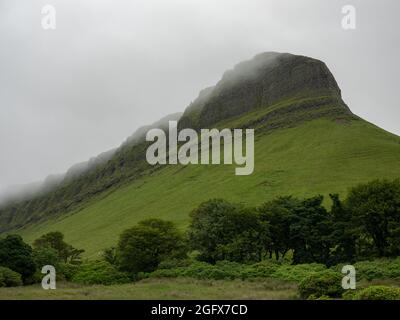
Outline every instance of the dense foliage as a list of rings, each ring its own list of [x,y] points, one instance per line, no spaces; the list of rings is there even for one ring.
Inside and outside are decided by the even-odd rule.
[[[75,248],[64,241],[64,236],[61,232],[55,231],[57,232],[50,232],[42,236],[34,241],[34,248],[37,249],[52,248],[57,254],[59,259],[65,263],[69,263],[74,264],[80,263],[81,255],[85,250]]]
[[[344,291],[341,285],[342,275],[339,273],[332,270],[327,270],[322,272],[316,273],[312,273],[307,277],[302,280],[299,284],[299,293],[301,298],[308,299],[312,297],[313,299],[318,298],[325,296],[326,297],[337,298],[341,297]]]
[[[380,257],[397,257],[400,251],[400,180],[388,181],[375,181],[360,185],[350,190],[348,198],[343,203],[337,195],[331,195],[332,207],[328,212],[322,204],[323,196],[317,196],[302,200],[291,197],[281,197],[266,203],[255,209],[246,208],[223,200],[211,200],[204,203],[192,212],[188,234],[191,247],[199,252],[199,260],[214,263],[220,260],[227,260],[239,262],[254,262],[261,261],[266,257],[284,258],[288,252],[292,253],[293,264],[312,263],[322,263],[329,266],[340,263],[352,263],[356,261]]]
[[[129,275],[123,272],[119,271],[116,267],[105,261],[92,261],[84,263],[80,266],[78,271],[72,276],[72,281],[79,283],[86,284],[99,284],[108,285],[115,284],[126,283],[131,281]]]
[[[178,231],[172,222],[155,219],[149,219],[141,222],[137,225],[123,232],[120,237],[117,250],[118,264],[121,270],[133,273],[144,271],[147,272],[155,270],[161,261],[168,258],[179,257],[183,257],[186,253],[186,249],[183,237]]]
[[[23,284],[22,279],[20,274],[8,268],[4,267],[0,267],[0,287],[7,287],[20,286]]]
[[[35,272],[35,268],[36,269],[32,254],[32,248],[27,244],[23,240],[21,236],[17,235],[7,235],[5,239],[0,239],[0,266],[8,268],[20,274],[24,282],[28,282]]]
[[[192,220],[188,234],[190,244],[192,249],[200,251],[199,259],[205,261],[214,263],[219,260],[228,260],[242,262],[258,260],[262,259],[265,245],[269,242],[269,232],[268,225],[259,219],[257,213],[238,205],[232,204],[223,200],[211,200],[202,204],[195,210],[191,214]]]
[[[377,180],[351,189],[346,200],[342,202],[337,194],[331,194],[332,205],[329,211],[322,204],[322,195],[300,200],[291,196],[277,198],[256,208],[249,208],[220,199],[210,200],[201,204],[191,214],[191,220],[186,237],[180,233],[172,222],[159,219],[147,219],[124,231],[120,236],[118,245],[104,251],[101,260],[81,262],[81,251],[64,242],[64,235],[59,232],[50,232],[35,240],[33,249],[17,235],[9,235],[0,240],[0,286],[13,286],[32,282],[36,275],[39,282],[41,266],[48,264],[56,266],[57,278],[84,284],[118,284],[148,277],[186,277],[217,280],[270,278],[298,283],[300,297],[307,299],[322,299],[339,298],[343,295],[341,267],[345,264],[352,263],[357,271],[357,281],[368,281],[377,279],[400,278],[400,180],[388,181]],[[381,286],[346,291],[344,299],[400,299],[399,289]]]

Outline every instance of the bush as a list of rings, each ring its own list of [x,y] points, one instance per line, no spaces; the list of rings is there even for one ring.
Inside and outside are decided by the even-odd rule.
[[[172,269],[180,267],[187,267],[194,262],[188,259],[168,259],[163,261],[159,264],[158,269]]]
[[[24,283],[22,283],[22,279],[20,274],[8,268],[0,266],[0,287],[7,287],[20,286]]]
[[[282,266],[277,263],[276,261],[272,260],[267,260],[255,264],[249,265],[244,265],[241,269],[239,273],[239,275],[241,279],[264,278],[273,277],[273,276],[278,269],[282,267]]]
[[[354,295],[352,296],[353,300],[400,300],[400,288],[391,287],[385,286],[371,286],[369,287],[361,290]]]
[[[380,259],[372,261],[364,261],[355,263],[354,266],[357,272],[357,279],[363,279],[370,280],[377,279],[396,278],[400,277],[400,258],[395,259]]]
[[[80,266],[75,264],[65,263],[61,263],[59,266],[58,273],[57,271],[57,276],[62,275],[67,281],[71,281],[75,274],[80,270]]]
[[[146,277],[167,277],[171,278],[178,277],[189,277],[199,279],[243,279],[272,278],[289,281],[299,282],[313,273],[329,270],[324,265],[316,264],[289,265],[283,264],[272,259],[253,264],[241,264],[236,262],[224,261],[219,261],[214,265],[204,262],[195,261],[191,263],[187,260],[178,260],[174,262],[168,262],[162,263],[158,269],[153,272],[143,275]]]
[[[322,272],[312,274],[302,280],[299,285],[299,291],[301,298],[306,299],[313,297],[313,299],[323,297],[325,296],[333,298],[338,298],[342,296],[343,290],[341,286],[342,274],[338,273],[331,270],[327,270]]]
[[[84,263],[80,266],[78,270],[72,277],[72,281],[79,283],[92,285],[93,284],[101,284],[106,285],[127,283],[131,281],[129,275],[116,269],[113,265],[105,261],[93,261]]]
[[[278,279],[292,281],[296,282],[300,282],[306,278],[312,273],[322,272],[327,270],[326,265],[321,264],[312,263],[314,264],[309,264],[287,265],[283,265],[278,268],[271,276]]]

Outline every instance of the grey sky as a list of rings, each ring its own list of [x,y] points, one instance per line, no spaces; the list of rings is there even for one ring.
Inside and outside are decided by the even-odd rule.
[[[306,55],[323,60],[332,71],[342,90],[344,99],[353,112],[389,131],[400,135],[398,87],[400,71],[399,14],[400,4],[398,0],[369,1],[309,0],[196,0],[142,0],[138,1],[114,0],[0,0],[0,192],[10,185],[40,180],[50,174],[63,172],[73,164],[119,145],[139,126],[153,122],[170,113],[184,110],[203,88],[216,83],[224,71],[241,61],[248,59],[263,51],[278,51]],[[341,28],[341,7],[346,4],[353,4],[357,10],[357,30],[346,31]],[[53,31],[41,29],[41,7],[46,4],[54,5],[57,11],[57,29]]]

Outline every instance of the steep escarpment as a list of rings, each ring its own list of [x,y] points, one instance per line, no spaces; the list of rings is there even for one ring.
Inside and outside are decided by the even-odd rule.
[[[211,197],[222,197],[237,201],[247,201],[251,204],[264,200],[273,195],[288,194],[304,195],[314,192],[341,192],[355,182],[367,181],[373,178],[399,176],[400,145],[398,138],[364,121],[353,114],[342,100],[340,88],[326,65],[321,61],[303,56],[275,53],[263,53],[228,70],[216,85],[202,90],[196,100],[188,106],[182,115],[178,113],[164,118],[150,126],[139,129],[118,148],[91,161],[75,166],[60,180],[50,188],[25,200],[14,201],[0,208],[0,232],[42,226],[43,221],[66,219],[53,226],[75,235],[76,243],[93,238],[93,250],[97,250],[97,243],[102,237],[97,230],[114,230],[117,235],[122,226],[149,215],[156,217],[169,217],[182,223],[190,210],[203,201]],[[156,127],[166,129],[170,120],[179,121],[178,128],[254,128],[256,133],[255,156],[255,171],[250,177],[238,178],[224,166],[150,166],[144,157],[149,144],[144,138],[147,130]],[[88,226],[93,222],[93,228]]]
[[[198,129],[209,127],[221,121],[234,117],[262,108],[267,109],[272,106],[278,105],[290,107],[286,112],[282,110],[274,115],[288,114],[288,122],[291,116],[295,116],[294,112],[310,109],[323,109],[327,105],[331,105],[333,115],[351,116],[351,112],[341,98],[341,91],[335,79],[325,64],[318,60],[307,57],[283,53],[268,52],[257,55],[253,59],[239,63],[231,70],[227,71],[216,85],[201,92],[199,96],[184,112],[179,124],[180,128],[189,127]],[[323,110],[323,114],[327,115],[329,110]],[[273,118],[270,114],[269,121]],[[301,105],[296,102],[302,101]]]

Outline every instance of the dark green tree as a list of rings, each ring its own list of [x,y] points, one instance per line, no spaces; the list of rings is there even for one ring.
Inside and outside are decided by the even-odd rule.
[[[356,237],[353,231],[351,220],[351,213],[344,205],[340,200],[338,194],[329,194],[332,201],[332,205],[330,213],[333,221],[331,238],[332,246],[330,264],[334,265],[340,263],[353,263],[355,260],[356,251],[355,249]]]
[[[66,263],[77,264],[81,262],[81,255],[85,250],[75,248],[64,241],[64,235],[60,232],[56,231],[54,232],[50,232],[43,235],[39,238],[34,241],[33,245],[35,249],[44,248],[52,248],[57,251],[60,260]]]
[[[22,276],[23,281],[26,283],[34,274],[36,269],[32,254],[32,248],[27,244],[23,240],[21,236],[17,235],[7,235],[4,239],[0,239],[0,266],[6,267],[18,273]]]
[[[33,251],[33,258],[37,269],[40,270],[43,266],[47,265],[51,265],[58,269],[60,261],[58,254],[58,253],[55,249],[48,247],[41,247],[39,248],[35,248]]]
[[[262,221],[256,211],[251,209],[246,209],[239,205],[233,204],[223,200],[215,199],[203,203],[191,213],[191,221],[188,232],[189,241],[191,248],[199,252],[199,259],[210,263],[214,263],[219,260],[228,260],[240,262],[260,261],[262,257],[266,243],[269,241],[269,231],[268,224]]]
[[[323,198],[322,195],[303,200],[299,206],[295,208],[290,230],[291,240],[293,251],[293,264],[308,263],[314,263],[312,262],[328,264],[330,260],[331,237],[332,229],[332,220],[328,212],[322,205]]]
[[[377,180],[367,183],[359,185],[351,189],[345,202],[348,209],[352,216],[352,223],[354,232],[357,237],[356,245],[357,249],[357,258],[370,258],[374,256],[382,257],[389,256],[396,256],[400,255],[400,179],[392,181],[384,180]]]
[[[290,228],[295,208],[299,206],[300,200],[290,197],[280,197],[276,199],[266,203],[259,207],[258,211],[260,215],[260,219],[269,225],[270,240],[265,242],[265,250],[269,253],[269,257],[271,258],[274,253],[276,261],[281,257],[283,258],[292,247],[290,231]]]
[[[118,264],[121,270],[133,273],[144,272],[150,272],[155,270],[160,262],[166,259],[175,258],[182,258],[186,256],[186,248],[183,236],[178,231],[172,222],[156,219],[149,219],[140,222],[135,226],[123,232],[120,237],[117,249]]]

